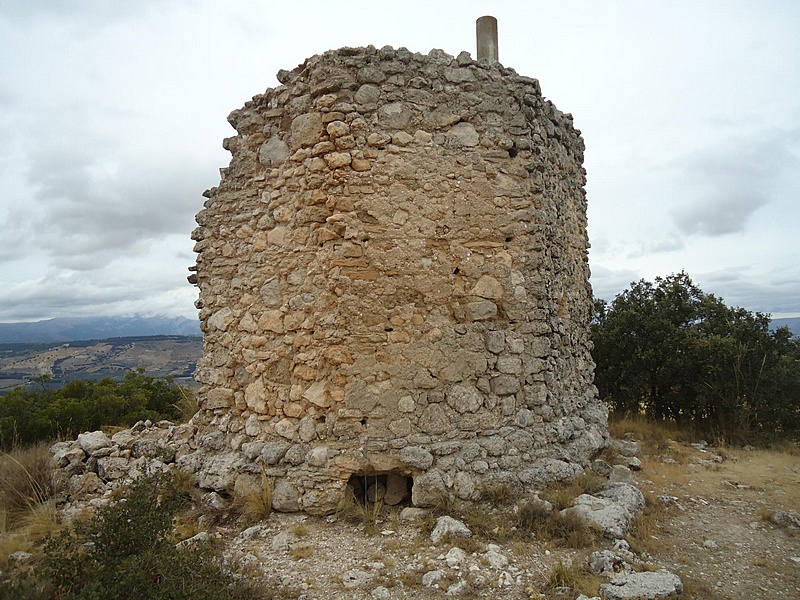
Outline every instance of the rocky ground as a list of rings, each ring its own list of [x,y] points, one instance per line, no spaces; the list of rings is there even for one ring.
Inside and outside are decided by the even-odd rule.
[[[230,496],[198,489],[191,477],[182,476],[197,505],[176,521],[176,535],[186,545],[204,539],[220,550],[226,569],[260,583],[278,598],[330,599],[335,598],[539,598],[581,600],[600,596],[605,600],[676,597],[717,600],[800,598],[800,454],[794,446],[783,452],[709,447],[706,443],[680,443],[667,439],[636,441],[636,433],[622,433],[587,475],[572,482],[523,496],[504,489],[484,490],[488,500],[478,505],[449,504],[435,509],[348,505],[334,515],[318,516],[263,511],[265,495],[257,490]],[[54,459],[67,479],[61,513],[65,519],[106,504],[116,496],[113,490],[138,472],[176,468],[176,456],[191,437],[192,425],[142,424],[109,437],[98,431],[54,446]],[[569,517],[578,517],[598,530],[588,535]],[[27,559],[17,554],[9,563]]]
[[[222,527],[214,533],[225,548],[225,558],[248,576],[258,577],[284,597],[313,599],[346,598],[426,598],[451,596],[505,598],[575,598],[580,590],[553,586],[555,572],[579,573],[576,588],[587,585],[587,593],[609,577],[592,578],[586,571],[587,556],[603,563],[596,552],[606,548],[615,554],[613,571],[624,561],[641,571],[667,570],[681,577],[687,598],[744,600],[800,597],[800,522],[796,516],[800,487],[800,461],[797,454],[742,450],[722,451],[704,446],[672,443],[657,456],[643,456],[643,469],[635,473],[635,482],[647,499],[648,507],[638,521],[638,530],[628,535],[632,553],[625,542],[602,539],[586,549],[567,549],[557,539],[545,542],[502,531],[434,542],[430,535],[436,516],[429,510],[416,519],[397,511],[384,514],[373,524],[372,515],[319,517],[273,513],[268,519],[244,531]],[[513,522],[514,504],[484,510],[507,516]],[[467,523],[475,522],[475,514],[465,516],[454,508],[453,515]],[[605,597],[641,597],[618,595],[606,588]],[[776,512],[783,522],[769,520]]]

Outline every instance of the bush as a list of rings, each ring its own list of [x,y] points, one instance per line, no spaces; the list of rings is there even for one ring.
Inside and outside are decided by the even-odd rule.
[[[592,331],[596,369],[595,382],[601,394],[618,416],[636,416],[643,413],[653,420],[672,422],[695,429],[698,433],[734,442],[743,442],[753,439],[800,435],[800,342],[785,328],[770,333],[768,315],[726,306],[722,300],[700,290],[684,272],[649,282],[641,280],[616,297],[610,305],[596,299]]]
[[[43,387],[39,392],[20,387],[0,396],[0,448],[7,450],[13,447],[61,437],[73,437],[84,431],[92,431],[107,426],[131,426],[140,420],[179,420],[187,418],[196,408],[191,391],[174,383],[170,378],[163,380],[147,376],[141,370],[128,372],[121,383],[107,377],[99,381],[72,381],[54,392]]]
[[[0,590],[0,597],[22,597],[44,599],[104,600],[109,598],[144,599],[196,600],[244,597],[245,591],[227,574],[214,564],[211,549],[201,544],[177,549],[171,535],[173,518],[182,504],[182,497],[171,478],[163,475],[142,478],[133,484],[124,498],[114,505],[100,510],[87,524],[80,523],[44,540],[42,544],[44,557],[34,570],[32,579],[23,577]],[[247,598],[259,597],[253,590],[247,590]]]

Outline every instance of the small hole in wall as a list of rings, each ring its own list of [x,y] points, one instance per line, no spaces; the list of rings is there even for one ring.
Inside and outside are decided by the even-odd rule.
[[[361,425],[364,425],[364,427],[367,423],[366,419],[361,419],[360,421]]]
[[[370,504],[382,503],[391,506],[409,504],[414,479],[401,474],[384,472],[382,473],[374,473],[354,474],[350,476],[347,487],[347,492],[358,505],[363,506]]]
[[[393,328],[391,327],[387,327],[383,330],[386,332],[392,332],[393,330]]]
[[[513,158],[516,157],[518,152],[516,148],[510,148],[508,151],[509,157]]]
[[[507,242],[507,243],[512,241],[513,239],[514,238],[510,236],[505,238],[505,242]]]
[[[453,272],[454,275],[456,275],[460,273],[460,269],[457,267],[456,267]]]

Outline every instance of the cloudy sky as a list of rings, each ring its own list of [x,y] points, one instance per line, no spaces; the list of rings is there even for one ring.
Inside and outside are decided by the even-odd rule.
[[[276,71],[293,68],[309,56],[340,46],[389,45],[426,53],[433,48],[474,53],[474,19],[488,13],[499,18],[500,62],[540,81],[543,92],[562,111],[572,113],[586,140],[592,280],[596,295],[610,300],[635,280],[686,270],[704,291],[722,296],[728,303],[781,316],[800,315],[800,2],[795,0],[709,1],[426,1],[414,2],[223,0],[0,0],[0,321],[38,320],[52,317],[138,314],[196,317],[195,290],[185,279],[194,260],[190,235],[205,189],[216,185],[229,159],[220,142],[232,133],[225,116],[264,88],[277,86]]]

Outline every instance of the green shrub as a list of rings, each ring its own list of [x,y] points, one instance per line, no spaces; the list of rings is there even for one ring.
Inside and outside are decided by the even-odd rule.
[[[0,598],[18,597],[61,600],[105,600],[109,598],[189,600],[209,600],[240,597],[258,598],[257,590],[243,590],[243,586],[214,564],[212,549],[201,544],[177,549],[171,535],[173,518],[181,506],[182,498],[171,477],[160,475],[140,479],[130,487],[126,496],[114,505],[100,510],[88,523],[76,525],[42,541],[43,556],[31,575],[0,587]]]
[[[191,390],[175,384],[171,378],[159,379],[145,375],[142,370],[127,372],[122,382],[107,378],[96,381],[71,381],[59,390],[17,388],[0,396],[0,448],[7,450],[13,447],[27,445],[44,440],[52,440],[58,437],[74,437],[81,432],[97,430],[105,426],[131,426],[140,420],[186,420],[197,410]]]

